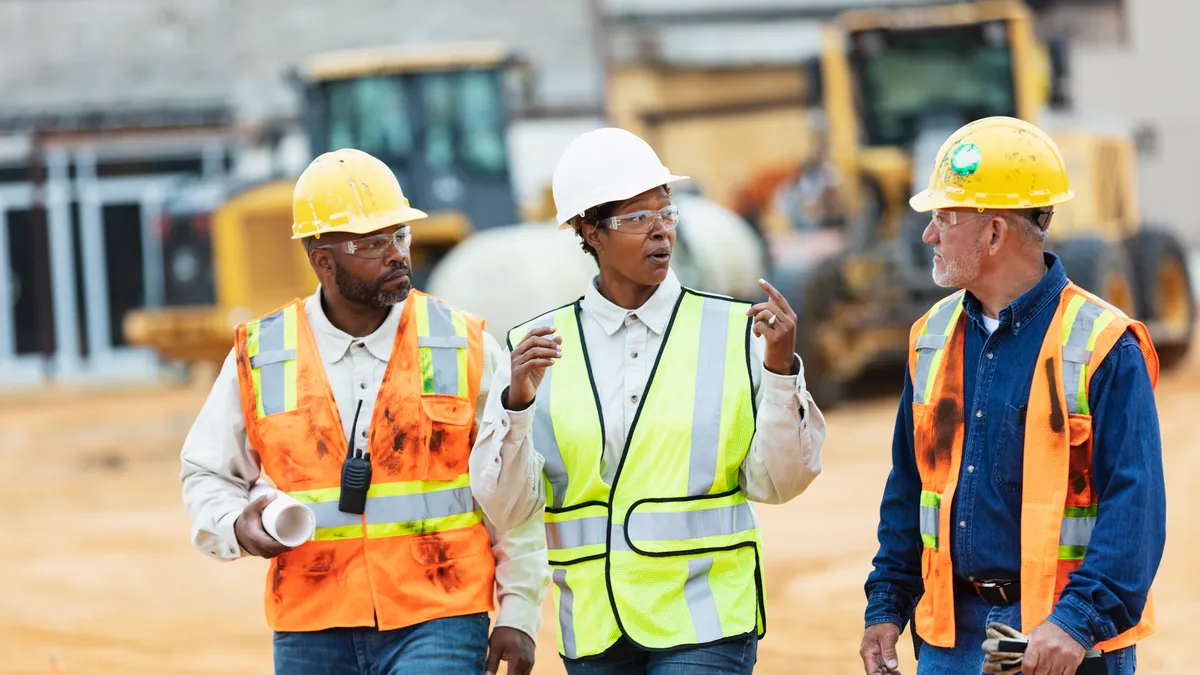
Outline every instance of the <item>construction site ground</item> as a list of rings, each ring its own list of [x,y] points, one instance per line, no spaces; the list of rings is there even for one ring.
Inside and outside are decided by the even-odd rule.
[[[189,545],[189,522],[180,499],[178,453],[182,441],[208,390],[202,378],[196,385],[118,392],[45,390],[0,396],[0,611],[0,673],[47,674],[54,656],[64,674],[94,675],[241,674],[271,673],[271,635],[264,622],[262,600],[267,561],[252,558],[224,564],[208,559]],[[787,505],[759,508],[766,539],[765,578],[770,629],[760,646],[757,673],[861,674],[858,652],[864,605],[862,587],[874,553],[879,499],[887,473],[900,375],[888,375],[889,382],[829,413],[823,473],[806,493]],[[1139,673],[1193,673],[1194,622],[1200,614],[1200,585],[1193,579],[1200,547],[1193,513],[1200,511],[1200,437],[1193,417],[1200,408],[1200,359],[1193,357],[1189,364],[1163,376],[1157,389],[1169,505],[1168,544],[1156,584],[1158,631],[1139,648]],[[563,673],[555,648],[553,619],[547,600],[535,673]],[[902,673],[916,673],[907,632],[901,641]]]

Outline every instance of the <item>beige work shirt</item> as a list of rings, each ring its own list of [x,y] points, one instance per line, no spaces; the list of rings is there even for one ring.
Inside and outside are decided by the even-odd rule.
[[[182,498],[193,522],[192,543],[202,552],[218,560],[232,560],[246,555],[236,540],[232,524],[248,503],[248,490],[260,475],[258,455],[248,444],[241,403],[235,355],[231,349],[207,399],[185,440],[181,455]],[[404,303],[395,304],[380,327],[368,337],[354,338],[330,324],[322,308],[318,292],[306,299],[304,307],[347,437],[358,405],[362,405],[355,445],[365,452],[368,435],[364,420],[372,420],[375,402],[391,354]],[[517,628],[536,640],[541,620],[541,606],[550,578],[544,530],[540,519],[499,531],[485,516],[485,524],[492,536],[492,549],[496,564],[496,590],[499,604],[496,625]],[[483,370],[476,412],[477,425],[488,401],[494,371],[509,363],[495,339],[485,331]]]
[[[594,278],[581,301],[581,324],[604,421],[605,437],[600,469],[602,481],[611,486],[624,449],[624,445],[682,286],[672,270],[653,295],[639,309],[627,310],[612,303],[599,292]],[[805,387],[802,363],[798,375],[780,376],[764,368],[765,338],[752,335],[750,346],[752,384],[757,405],[756,432],[739,474],[739,485],[749,500],[772,504],[785,503],[802,493],[821,471],[821,450],[826,434],[825,419]],[[506,357],[496,370],[491,389],[498,393],[488,401],[469,466],[474,497],[499,527],[526,522],[533,514],[540,516],[546,500],[542,473],[544,460],[533,445],[531,427],[535,406],[547,404],[538,400],[523,411],[505,410],[500,395],[511,381],[510,362]]]

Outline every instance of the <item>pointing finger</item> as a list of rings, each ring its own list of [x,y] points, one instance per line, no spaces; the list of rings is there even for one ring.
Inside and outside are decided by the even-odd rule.
[[[760,279],[759,283],[770,299],[779,306],[782,311],[786,313],[792,311],[785,298],[768,282],[764,279]]]

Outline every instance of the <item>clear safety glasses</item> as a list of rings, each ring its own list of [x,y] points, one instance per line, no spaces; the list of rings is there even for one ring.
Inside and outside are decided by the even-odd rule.
[[[383,257],[393,243],[401,251],[407,251],[411,244],[411,232],[409,226],[403,226],[394,233],[374,235],[337,244],[331,244],[316,246],[315,248],[333,249],[338,248],[353,256],[370,259],[377,259]]]
[[[651,210],[644,210],[605,219],[599,222],[600,226],[616,231],[633,234],[644,234],[650,232],[659,221],[669,230],[673,229],[678,225],[679,217],[679,211],[677,205],[671,205],[657,211]]]

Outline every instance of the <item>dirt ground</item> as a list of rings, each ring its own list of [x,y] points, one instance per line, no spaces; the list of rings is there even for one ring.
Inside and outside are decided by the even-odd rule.
[[[208,390],[200,387],[117,393],[43,391],[0,398],[0,583],[0,673],[47,674],[54,656],[65,674],[155,675],[192,673],[214,675],[272,672],[270,634],[263,620],[262,595],[266,562],[255,558],[221,565],[190,547],[188,519],[180,501],[177,451]],[[830,413],[824,472],[806,493],[786,506],[759,508],[766,536],[769,631],[760,647],[757,673],[861,674],[857,653],[864,602],[862,587],[874,552],[878,501],[889,466],[889,445],[895,410],[894,395],[857,400]],[[1200,358],[1162,378],[1158,391],[1169,499],[1169,541],[1156,586],[1159,630],[1139,648],[1140,673],[1191,673],[1196,660],[1187,652],[1191,623],[1200,612],[1200,585],[1187,580],[1200,549],[1193,514],[1200,510],[1200,435],[1189,425],[1200,404]],[[535,673],[561,673],[548,601]],[[907,633],[901,640],[903,673],[915,673]]]

